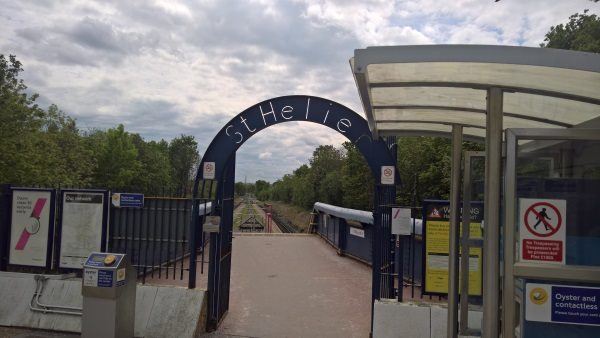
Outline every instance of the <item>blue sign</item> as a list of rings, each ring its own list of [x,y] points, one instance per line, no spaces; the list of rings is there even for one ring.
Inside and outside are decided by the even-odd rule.
[[[533,321],[600,326],[600,288],[575,286],[528,283],[526,286],[526,320]]]
[[[600,325],[600,288],[594,288],[574,287],[552,286],[552,307],[551,318],[553,322],[572,323],[594,325]]]
[[[113,285],[113,277],[114,273],[112,272],[115,270],[99,270],[98,273],[98,277],[97,286],[100,287],[112,287]]]
[[[114,206],[119,207],[139,208],[143,208],[144,202],[144,195],[137,193],[115,193],[112,197],[112,202]]]

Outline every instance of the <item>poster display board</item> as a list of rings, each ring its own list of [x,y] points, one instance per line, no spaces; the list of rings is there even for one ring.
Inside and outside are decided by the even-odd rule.
[[[54,226],[55,194],[53,190],[41,189],[13,188],[12,193],[10,237],[9,264],[16,265],[33,266],[51,268],[51,255]]]
[[[438,201],[426,200],[423,204],[423,232],[425,245],[423,245],[423,266],[424,280],[423,293],[433,295],[443,295],[448,293],[449,281],[448,283],[449,269],[449,252],[450,214],[449,201]],[[469,295],[474,296],[482,296],[482,248],[477,248],[471,247],[469,251]],[[483,202],[472,202],[470,213],[470,238],[481,238],[482,234],[483,206]],[[462,222],[461,229],[459,233],[462,233]]]
[[[108,192],[103,190],[61,190],[61,198],[60,229],[59,268],[66,268],[81,269],[90,252],[102,252],[106,241],[106,234],[108,210]]]

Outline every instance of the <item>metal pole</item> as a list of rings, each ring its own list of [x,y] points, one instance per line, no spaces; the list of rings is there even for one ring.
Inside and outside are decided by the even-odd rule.
[[[395,246],[395,256],[398,278],[398,286],[397,290],[398,290],[397,298],[398,302],[403,302],[403,280],[404,276],[403,271],[403,265],[401,251],[401,246],[400,242],[401,236],[397,234],[395,236],[396,245]]]
[[[503,321],[502,333],[503,337],[508,338],[514,337],[515,319],[516,308],[515,303],[515,289],[514,272],[515,250],[515,234],[516,228],[514,220],[516,213],[517,198],[516,189],[516,172],[517,140],[513,133],[507,131],[506,135],[507,143],[506,154],[507,158],[505,174],[505,215],[504,238],[504,269],[503,292],[503,311],[502,315]]]
[[[460,276],[460,319],[459,332],[464,335],[468,333],[468,329],[469,279],[469,249],[470,225],[471,193],[471,155],[465,153],[464,166],[463,186],[462,221],[461,247]]]
[[[487,99],[486,132],[485,187],[484,210],[485,223],[484,230],[484,260],[483,317],[482,334],[484,338],[494,338],[499,336],[499,270],[499,261],[500,192],[502,161],[503,92],[499,87],[488,88]]]
[[[450,204],[450,223],[449,246],[449,280],[448,303],[447,332],[447,337],[457,337],[458,329],[458,284],[459,252],[460,200],[461,160],[462,150],[462,126],[458,125],[453,125],[452,130],[452,146],[451,169]]]

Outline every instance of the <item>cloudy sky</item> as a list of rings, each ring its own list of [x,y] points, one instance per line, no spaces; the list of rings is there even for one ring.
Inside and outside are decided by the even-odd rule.
[[[426,0],[416,1],[342,0],[330,1],[308,0],[280,1],[256,0],[245,1],[107,0],[100,1],[0,0],[0,54],[15,54],[24,65],[24,79],[32,91],[40,94],[42,104],[54,103],[77,120],[80,128],[110,128],[122,122],[129,131],[139,133],[147,139],[170,139],[181,134],[195,135],[201,154],[224,123],[244,109],[260,101],[280,95],[303,94],[323,96],[348,106],[363,114],[348,62],[355,49],[376,45],[460,43],[538,46],[550,26],[567,21],[569,15],[588,8],[598,14],[600,6],[587,0],[503,0],[497,3],[492,0]],[[318,144],[340,144],[344,139],[331,130],[313,124],[293,122],[270,127],[246,142],[238,152],[237,178],[275,180],[306,161]]]

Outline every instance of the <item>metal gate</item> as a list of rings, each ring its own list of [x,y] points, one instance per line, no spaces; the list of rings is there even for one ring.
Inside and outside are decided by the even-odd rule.
[[[189,233],[189,223],[192,203],[190,198],[160,197],[145,197],[143,208],[123,208],[111,207],[109,233],[108,252],[126,253],[131,258],[131,263],[136,269],[138,275],[144,283],[147,276],[170,279],[183,279],[187,268],[184,264],[184,259],[189,253],[188,237]]]
[[[365,119],[348,108],[329,100],[311,96],[285,96],[262,102],[245,110],[233,119],[218,133],[209,146],[199,166],[194,185],[193,193],[194,199],[190,231],[190,245],[191,246],[189,288],[196,287],[197,254],[204,256],[205,249],[204,240],[205,232],[203,227],[207,218],[201,213],[203,205],[210,201],[215,205],[210,216],[220,216],[218,229],[209,233],[209,267],[207,288],[208,298],[207,330],[215,330],[229,308],[233,213],[233,202],[235,171],[235,153],[240,146],[255,133],[272,125],[290,121],[306,121],[321,124],[335,130],[354,143],[366,159],[375,180],[374,208],[375,238],[373,244],[373,276],[372,295],[373,301],[382,298],[393,298],[395,291],[394,278],[393,239],[391,235],[391,207],[395,201],[395,187],[399,181],[397,170],[393,170],[392,179],[381,180],[385,169],[387,176],[396,165],[395,151],[390,151],[395,145],[395,138],[388,138],[387,143],[381,138],[374,138]],[[217,189],[212,190],[214,181]],[[217,221],[212,217],[210,222]]]

